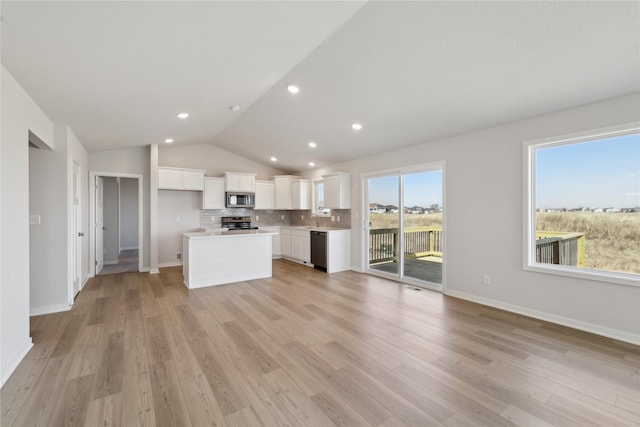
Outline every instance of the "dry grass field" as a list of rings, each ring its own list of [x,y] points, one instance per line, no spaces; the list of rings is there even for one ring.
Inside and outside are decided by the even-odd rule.
[[[623,272],[640,273],[640,213],[609,213],[575,212],[543,213],[539,211],[536,215],[537,230],[579,232],[585,233],[585,256],[586,268]]]
[[[586,268],[623,272],[640,273],[640,213],[603,213],[581,212],[562,212],[558,213],[537,213],[537,230],[550,231],[585,232],[585,256]],[[442,225],[442,213],[423,215],[405,215],[405,222],[407,227]],[[398,214],[371,214],[372,229],[393,228],[398,226]]]

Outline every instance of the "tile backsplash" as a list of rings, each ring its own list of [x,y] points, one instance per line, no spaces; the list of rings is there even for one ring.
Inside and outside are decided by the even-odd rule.
[[[302,226],[313,226],[318,223],[322,226],[327,227],[344,228],[346,229],[351,228],[351,209],[336,209],[332,210],[332,215],[336,221],[331,221],[331,217],[311,217],[311,210],[261,210],[255,211],[251,209],[235,208],[230,209],[216,210],[200,210],[200,226],[203,228],[217,228],[221,227],[221,217],[226,216],[250,216],[252,219],[252,225],[259,226],[281,226],[285,225]],[[337,220],[339,216],[340,221]]]

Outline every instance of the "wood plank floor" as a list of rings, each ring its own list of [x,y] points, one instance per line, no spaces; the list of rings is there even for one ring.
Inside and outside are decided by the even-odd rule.
[[[416,291],[381,278],[349,272],[330,275],[284,261],[274,261],[274,278],[188,291],[182,283],[181,268],[162,269],[159,275],[128,273],[96,277],[88,282],[71,311],[31,318],[34,347],[1,390],[1,426],[210,426],[485,426],[640,426],[640,348],[635,346],[425,291]]]

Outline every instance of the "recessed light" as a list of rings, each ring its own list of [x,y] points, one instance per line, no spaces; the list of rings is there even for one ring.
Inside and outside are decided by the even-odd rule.
[[[177,117],[181,119],[185,119],[190,116],[189,115],[189,114],[185,112],[182,112],[177,114]]]
[[[352,129],[357,131],[362,129],[362,125],[359,123],[356,122],[351,125]]]
[[[277,158],[273,156],[271,158],[270,156],[270,160],[273,162],[276,162],[277,160]]]
[[[315,163],[314,162],[310,162],[307,164],[311,167],[314,167],[315,165]]]
[[[170,138],[168,138],[163,141],[168,144],[175,142],[174,141],[174,139]]]
[[[314,148],[318,146],[317,145],[315,142],[309,142],[308,145],[310,148]]]
[[[299,93],[300,91],[299,87],[295,85],[289,85],[287,88],[287,89],[290,93],[295,94]]]
[[[240,110],[240,106],[238,105],[232,105],[234,106],[230,106],[229,109],[230,110],[233,112],[238,112]]]

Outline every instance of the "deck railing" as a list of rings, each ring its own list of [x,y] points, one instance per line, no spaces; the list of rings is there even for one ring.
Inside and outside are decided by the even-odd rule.
[[[427,226],[425,227],[408,227],[404,229],[404,248],[405,258],[414,258],[430,256],[442,257],[442,226]],[[369,260],[369,264],[373,264],[378,263],[398,260],[399,251],[399,228],[386,228],[384,229],[370,229],[369,244],[370,251]]]
[[[536,262],[540,263],[579,266],[584,268],[585,262],[585,233],[536,231]],[[404,252],[405,258],[418,258],[428,256],[442,257],[442,226],[427,226],[425,227],[407,227],[404,231]],[[369,237],[369,264],[373,264],[391,261],[397,261],[399,257],[399,228],[385,228],[383,229],[371,229]]]
[[[560,232],[536,231],[536,263],[564,265],[583,267],[585,266],[585,234],[573,232]]]

